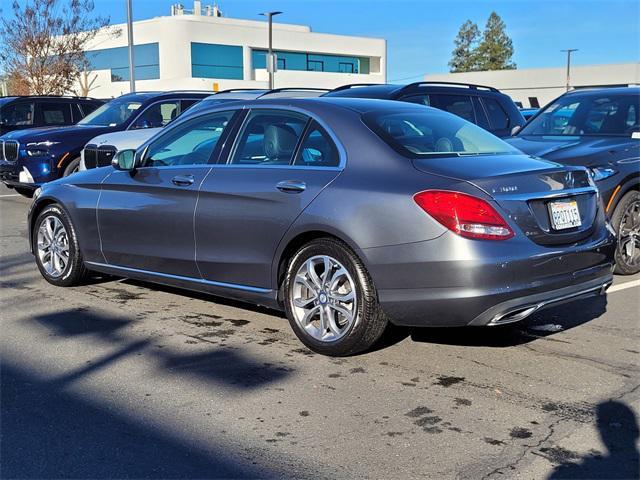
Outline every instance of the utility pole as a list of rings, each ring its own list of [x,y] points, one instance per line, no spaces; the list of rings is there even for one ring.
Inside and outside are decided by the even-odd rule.
[[[570,82],[570,75],[571,53],[577,51],[578,51],[578,49],[563,49],[565,50],[561,50],[561,52],[565,52],[567,53],[567,57],[566,78],[566,91],[569,91],[571,87]]]
[[[130,87],[130,92],[133,93],[136,91],[135,84],[134,53],[133,27],[132,22],[132,0],[126,0],[127,6],[127,23],[128,43],[129,65]]]
[[[269,75],[269,88],[270,90],[274,89],[274,74],[278,63],[274,61],[272,39],[273,28],[272,25],[272,20],[273,16],[278,15],[284,13],[280,11],[272,11],[270,12],[261,13],[260,15],[268,17],[268,53],[266,61],[266,64]]]

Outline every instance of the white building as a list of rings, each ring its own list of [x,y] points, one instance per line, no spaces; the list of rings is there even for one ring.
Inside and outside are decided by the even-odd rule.
[[[526,69],[438,74],[425,74],[425,81],[445,81],[469,83],[491,86],[496,88],[508,95],[516,102],[521,102],[524,107],[541,107],[566,92],[567,77],[566,72],[566,67],[552,68]],[[570,84],[572,88],[607,87],[640,85],[640,63],[581,66],[572,66],[570,72]]]
[[[266,50],[268,46],[268,22],[225,18],[216,7],[207,6],[202,8],[200,0],[195,0],[193,10],[186,10],[180,5],[174,5],[169,16],[134,22],[133,27],[136,87],[137,91],[186,89],[209,90],[222,90],[232,88],[265,88],[269,85],[266,67]],[[278,70],[275,76],[275,87],[315,87],[332,88],[349,83],[384,83],[386,79],[386,43],[384,39],[329,34],[312,32],[309,26],[273,23],[273,48],[277,54]],[[89,95],[104,98],[118,96],[129,91],[128,49],[126,24],[112,26],[99,32],[87,49],[87,59],[90,66],[89,79],[94,81]],[[114,36],[113,31],[120,31],[119,36]]]

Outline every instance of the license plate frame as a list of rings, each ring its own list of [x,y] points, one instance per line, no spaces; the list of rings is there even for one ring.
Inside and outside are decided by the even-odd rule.
[[[561,201],[548,202],[548,209],[551,225],[554,230],[559,231],[580,227],[582,224],[579,208],[576,200],[565,200]]]

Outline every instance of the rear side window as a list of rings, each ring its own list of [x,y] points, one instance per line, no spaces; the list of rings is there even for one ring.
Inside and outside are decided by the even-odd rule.
[[[41,103],[40,106],[43,124],[50,126],[70,124],[72,123],[70,103],[61,103],[53,102],[51,103]]]
[[[292,162],[296,146],[308,120],[305,116],[291,112],[254,110],[250,113],[238,138],[230,163],[235,164],[257,166],[280,165],[288,165]]]
[[[17,103],[3,107],[0,113],[1,119],[1,123],[8,126],[22,126],[33,125],[34,117],[34,103],[30,102],[20,102],[22,103]]]
[[[401,100],[409,103],[413,103],[427,106],[431,106],[431,103],[429,95],[425,94],[417,94],[419,95],[414,95],[402,98]]]
[[[509,125],[509,119],[506,113],[502,107],[499,102],[492,98],[482,98],[491,123],[493,129],[499,130],[502,129],[507,129]]]
[[[434,95],[433,93],[430,97],[431,102],[431,106],[456,115],[465,119],[471,122],[476,123],[475,115],[471,97],[466,95],[444,95],[440,94]]]
[[[310,125],[308,132],[302,142],[301,146],[293,165],[312,167],[334,167],[339,165],[340,161],[338,150],[330,137],[323,128],[318,125],[314,120]]]
[[[409,110],[390,113],[378,113],[374,112],[364,115],[364,121],[372,130],[394,149],[404,155],[411,158],[422,158],[442,156],[449,157],[467,154],[472,155],[508,153],[518,153],[512,147],[485,130],[456,116],[446,114],[437,110],[425,108],[424,111]]]

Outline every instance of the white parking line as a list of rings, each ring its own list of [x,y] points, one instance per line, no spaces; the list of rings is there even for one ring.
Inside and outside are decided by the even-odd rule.
[[[18,194],[10,194],[8,195],[0,195],[0,198],[11,197],[17,197],[22,195]]]
[[[626,282],[610,287],[607,291],[607,293],[613,293],[613,292],[622,290],[638,286],[640,286],[640,280],[633,280],[635,281],[630,281]]]

